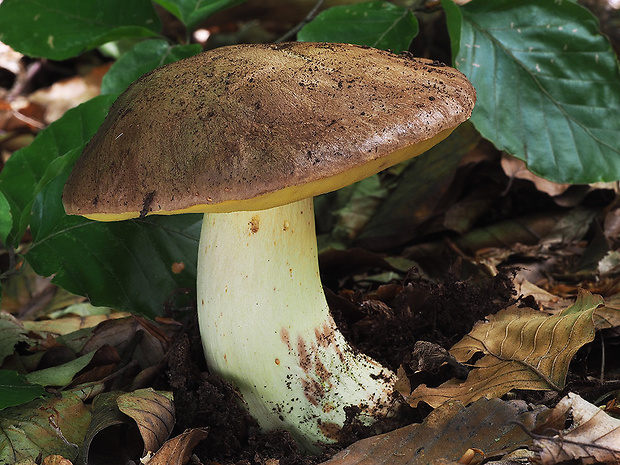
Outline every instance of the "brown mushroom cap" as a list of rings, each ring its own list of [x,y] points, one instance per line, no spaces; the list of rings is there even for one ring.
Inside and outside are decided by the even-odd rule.
[[[120,220],[150,213],[211,212],[266,209],[337,189],[425,151],[444,138],[471,114],[475,101],[475,89],[460,72],[439,63],[355,45],[322,43],[283,43],[223,47],[159,68],[139,79],[114,103],[104,123],[85,149],[64,187],[63,201],[67,212],[101,220]]]

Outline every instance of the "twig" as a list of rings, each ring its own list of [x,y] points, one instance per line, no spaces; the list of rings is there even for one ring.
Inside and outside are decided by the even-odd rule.
[[[308,23],[315,17],[318,11],[322,6],[326,0],[318,0],[313,8],[306,16],[303,20],[290,30],[275,41],[275,43],[283,42],[289,39],[298,32]]]
[[[605,381],[605,375],[606,355],[606,351],[605,342],[603,337],[601,333],[598,334],[601,334],[601,365],[599,381],[602,385]]]

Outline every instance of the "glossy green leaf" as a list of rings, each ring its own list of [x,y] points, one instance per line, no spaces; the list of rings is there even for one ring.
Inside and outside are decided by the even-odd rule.
[[[203,20],[215,13],[223,9],[245,2],[247,0],[154,0],[159,4],[183,22],[188,29],[192,30]]]
[[[586,183],[620,180],[620,120],[617,115],[620,104],[620,74],[616,57],[607,39],[599,33],[597,21],[588,10],[572,2],[548,0],[475,0],[460,8],[445,0],[444,5],[452,38],[456,67],[466,74],[477,89],[478,101],[472,117],[473,122],[482,135],[498,147],[525,161],[531,171],[555,182]]]
[[[111,67],[102,79],[101,90],[101,94],[119,94],[125,90],[130,84],[146,73],[160,66],[177,61],[181,59],[189,57],[199,53],[202,49],[199,44],[183,45],[172,46],[167,41],[159,39],[143,41],[139,43],[128,52],[122,55]]]
[[[77,373],[86,367],[90,362],[95,354],[95,350],[66,363],[48,368],[34,371],[24,377],[28,382],[44,386],[56,386],[63,387],[69,385]]]
[[[0,40],[18,51],[30,56],[43,57],[60,60],[72,57],[105,43],[124,38],[154,36],[160,31],[161,24],[150,0],[102,0],[98,1],[86,0],[4,0],[0,5]]]
[[[413,38],[418,34],[418,24],[416,18],[408,9],[400,7],[388,2],[377,1],[333,7],[320,13],[316,18],[301,29],[298,34],[298,41],[317,41],[349,43],[369,46],[381,49],[390,49],[397,53],[407,50]]]
[[[9,407],[26,403],[43,396],[47,393],[42,386],[34,384],[30,384],[25,378],[14,371],[6,370],[0,370],[0,410]]]
[[[69,174],[67,170],[45,186],[34,203],[31,224],[33,244],[25,257],[38,273],[45,276],[54,275],[53,282],[75,294],[87,296],[94,305],[107,306],[152,316],[162,314],[165,302],[179,289],[195,289],[196,264],[202,215],[154,216],[121,222],[101,223],[65,214],[61,199],[62,188]],[[67,156],[66,168],[70,168],[77,155],[70,152]]]
[[[20,240],[29,223],[31,206],[38,192],[49,179],[45,174],[50,164],[60,156],[72,150],[78,149],[92,137],[105,117],[115,96],[100,96],[70,110],[60,119],[41,132],[35,140],[28,146],[14,153],[6,163],[0,175],[0,191],[5,197],[9,204],[13,221],[11,232],[7,235],[7,244],[16,246]]]
[[[10,209],[10,205],[6,197],[2,191],[0,191],[0,241],[5,244],[12,228],[12,217]]]

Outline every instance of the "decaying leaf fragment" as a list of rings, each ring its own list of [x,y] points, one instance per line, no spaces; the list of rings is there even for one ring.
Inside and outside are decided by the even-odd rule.
[[[573,419],[571,427],[551,437],[537,436],[534,440],[534,445],[540,449],[540,460],[545,465],[549,465],[574,460],[580,460],[582,464],[607,463],[620,463],[620,421],[608,415],[596,406],[586,401],[576,394],[570,393],[558,403],[555,409],[558,413],[571,414]]]
[[[110,392],[97,396],[93,402],[93,416],[86,432],[78,463],[115,463],[124,458],[130,458],[135,461],[142,457],[148,451],[156,451],[170,434],[175,420],[174,409],[170,393],[155,390],[148,388],[128,393]]]
[[[375,436],[356,442],[321,465],[421,465],[455,463],[471,451],[475,451],[477,459],[502,456],[532,442],[525,430],[516,424],[515,420],[532,430],[544,408],[533,410],[523,401],[503,401],[499,399],[482,399],[465,408],[460,402],[447,403],[434,410],[421,424],[413,424],[382,435]]]
[[[179,435],[166,441],[162,446],[157,453],[152,456],[148,461],[148,465],[183,465],[188,462],[191,452],[197,444],[208,436],[208,432],[206,428],[194,428],[185,431]]]
[[[59,455],[71,460],[75,459],[78,455],[79,446],[84,440],[85,432],[91,418],[90,412],[79,398],[72,393],[66,392],[60,397],[51,397],[37,400],[18,406],[5,409],[0,412],[0,464],[11,464],[23,461],[27,464],[29,460],[35,461],[38,456]]]
[[[148,387],[148,389],[141,389],[119,396],[117,400],[117,404],[120,411],[133,419],[137,425],[144,443],[144,452],[151,451],[157,451],[170,435],[175,422],[175,410],[171,392],[158,392]]]
[[[470,333],[451,348],[450,352],[460,363],[465,363],[478,353],[484,353],[483,357],[475,363],[465,383],[455,379],[450,380],[436,388],[429,388],[422,384],[412,392],[407,401],[414,407],[421,401],[436,407],[449,400],[458,400],[467,404],[484,397],[498,397],[514,389],[541,390],[561,390],[564,386],[570,361],[579,348],[594,339],[593,311],[602,303],[602,298],[583,291],[573,305],[557,315],[551,316],[529,308],[509,307],[489,317],[487,321],[479,322]]]

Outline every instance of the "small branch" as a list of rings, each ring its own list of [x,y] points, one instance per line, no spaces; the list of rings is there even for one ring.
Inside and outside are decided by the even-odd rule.
[[[601,333],[601,364],[600,375],[599,380],[601,384],[604,384],[605,380],[605,375],[606,355],[606,351],[605,342],[603,337]]]
[[[315,17],[318,11],[322,6],[326,0],[318,0],[313,8],[306,16],[303,20],[290,30],[282,36],[275,41],[275,43],[283,42],[289,39],[296,34],[308,23]]]

